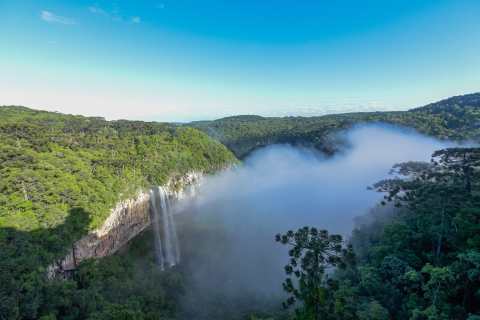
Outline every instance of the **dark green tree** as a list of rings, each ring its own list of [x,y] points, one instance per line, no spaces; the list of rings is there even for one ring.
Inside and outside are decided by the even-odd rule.
[[[435,165],[440,165],[443,169],[453,173],[464,180],[466,190],[470,192],[472,179],[476,171],[475,169],[480,166],[480,148],[448,148],[435,151],[432,155],[432,163]]]
[[[318,319],[328,317],[328,313],[322,306],[326,301],[326,293],[332,285],[333,280],[324,276],[326,268],[336,267],[343,269],[356,264],[355,255],[351,244],[345,246],[346,240],[343,240],[342,235],[332,235],[326,230],[319,230],[315,228],[304,227],[300,229],[295,233],[289,230],[285,235],[277,234],[276,241],[284,245],[290,245],[294,247],[288,253],[291,258],[289,262],[285,267],[285,271],[288,276],[293,274],[299,279],[297,288],[291,278],[287,278],[283,286],[283,290],[291,295],[284,304],[285,309],[293,305],[300,306],[295,310],[297,319]]]
[[[449,182],[439,182],[426,181],[422,182],[407,182],[402,185],[404,193],[400,200],[407,202],[411,214],[415,215],[419,229],[425,236],[432,239],[433,250],[437,259],[440,258],[440,254],[443,249],[443,240],[447,240],[451,247],[455,240],[458,229],[456,222],[454,218],[460,211],[465,203],[471,198],[470,195],[464,188]]]
[[[427,162],[415,161],[410,161],[402,163],[396,163],[389,172],[389,174],[394,175],[400,175],[406,177],[410,179],[419,179],[423,177],[425,180],[425,176],[429,174],[440,170],[440,168],[432,164]]]
[[[388,179],[382,180],[376,183],[371,187],[367,187],[367,190],[372,190],[379,193],[388,193],[383,198],[389,202],[393,201],[393,218],[396,214],[396,208],[400,208],[401,204],[398,200],[399,195],[402,191],[401,186],[404,181],[398,178],[393,179]],[[387,205],[387,202],[381,200],[381,204],[384,206]]]
[[[126,303],[128,304],[123,305],[114,303],[115,304],[110,304],[100,313],[95,313],[90,316],[88,320],[143,320],[145,316],[141,311],[134,311],[130,302]]]

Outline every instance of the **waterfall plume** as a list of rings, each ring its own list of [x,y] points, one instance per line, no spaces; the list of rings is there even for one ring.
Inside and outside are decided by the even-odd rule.
[[[157,264],[162,271],[164,270],[163,258],[162,251],[161,236],[159,230],[159,224],[158,213],[156,203],[156,198],[157,198],[153,188],[150,192],[151,194],[152,209],[153,213],[153,222],[155,237],[155,250],[156,252]]]
[[[155,247],[158,265],[159,269],[163,271],[166,266],[171,267],[180,261],[180,252],[174,222],[168,197],[163,186],[154,186],[151,191],[151,196],[153,216],[154,221],[153,224],[155,236]]]
[[[171,211],[170,202],[165,190],[163,190],[163,191],[165,195],[166,203],[166,207],[168,214],[169,223],[171,227],[172,231],[172,235],[171,239],[172,241],[172,245],[174,249],[174,260],[177,264],[180,260],[180,251],[177,238],[175,225]]]

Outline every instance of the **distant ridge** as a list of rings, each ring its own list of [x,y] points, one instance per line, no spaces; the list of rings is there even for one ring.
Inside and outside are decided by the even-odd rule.
[[[248,155],[251,151],[264,146],[277,143],[304,144],[312,145],[319,150],[331,155],[337,151],[339,141],[334,133],[346,131],[359,122],[370,123],[378,122],[404,126],[412,128],[423,134],[443,140],[462,141],[468,139],[477,139],[480,135],[480,92],[466,95],[456,96],[406,111],[376,112],[359,112],[309,117],[264,117],[256,115],[244,115],[232,116],[210,121],[196,121],[183,125],[196,128],[206,133],[213,138],[222,142],[240,159]]]

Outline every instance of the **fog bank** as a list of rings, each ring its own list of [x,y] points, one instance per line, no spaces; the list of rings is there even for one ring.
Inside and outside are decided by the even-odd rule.
[[[395,163],[410,161],[429,161],[432,152],[450,146],[432,138],[420,136],[414,132],[383,125],[359,125],[343,136],[348,146],[333,158],[327,159],[315,150],[284,145],[273,145],[252,153],[244,162],[244,166],[237,170],[222,173],[203,181],[200,194],[196,199],[181,208],[177,217],[183,230],[181,242],[183,249],[187,254],[186,264],[200,280],[215,281],[221,286],[232,287],[238,285],[258,291],[281,292],[281,284],[285,277],[283,269],[288,260],[287,248],[274,241],[275,234],[308,226],[347,236],[354,227],[353,217],[364,213],[367,208],[376,204],[383,195],[366,189],[369,185],[389,177],[388,172]]]

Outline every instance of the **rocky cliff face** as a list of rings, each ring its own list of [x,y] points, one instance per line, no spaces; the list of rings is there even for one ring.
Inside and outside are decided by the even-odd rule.
[[[94,230],[75,243],[70,254],[63,259],[55,262],[48,267],[48,272],[47,277],[52,278],[56,276],[60,276],[66,279],[70,277],[79,262],[85,259],[94,257],[99,258],[115,252],[123,245],[152,223],[150,211],[150,195],[140,192],[137,197],[123,202],[118,203],[100,229]]]
[[[204,176],[202,172],[191,171],[179,177],[171,177],[168,182],[164,186],[168,195],[175,198],[179,200],[195,196],[198,192],[198,188],[200,187]]]
[[[152,217],[151,208],[150,195],[145,193],[139,192],[136,198],[123,201],[118,203],[100,229],[94,230],[75,243],[70,254],[63,259],[56,261],[49,266],[47,270],[47,277],[51,279],[58,276],[64,279],[67,279],[72,277],[79,262],[88,258],[100,258],[106,256],[115,252],[147,227],[153,222]],[[193,171],[181,176],[172,177],[164,186],[169,196],[180,200],[195,196],[203,178],[203,173]]]

